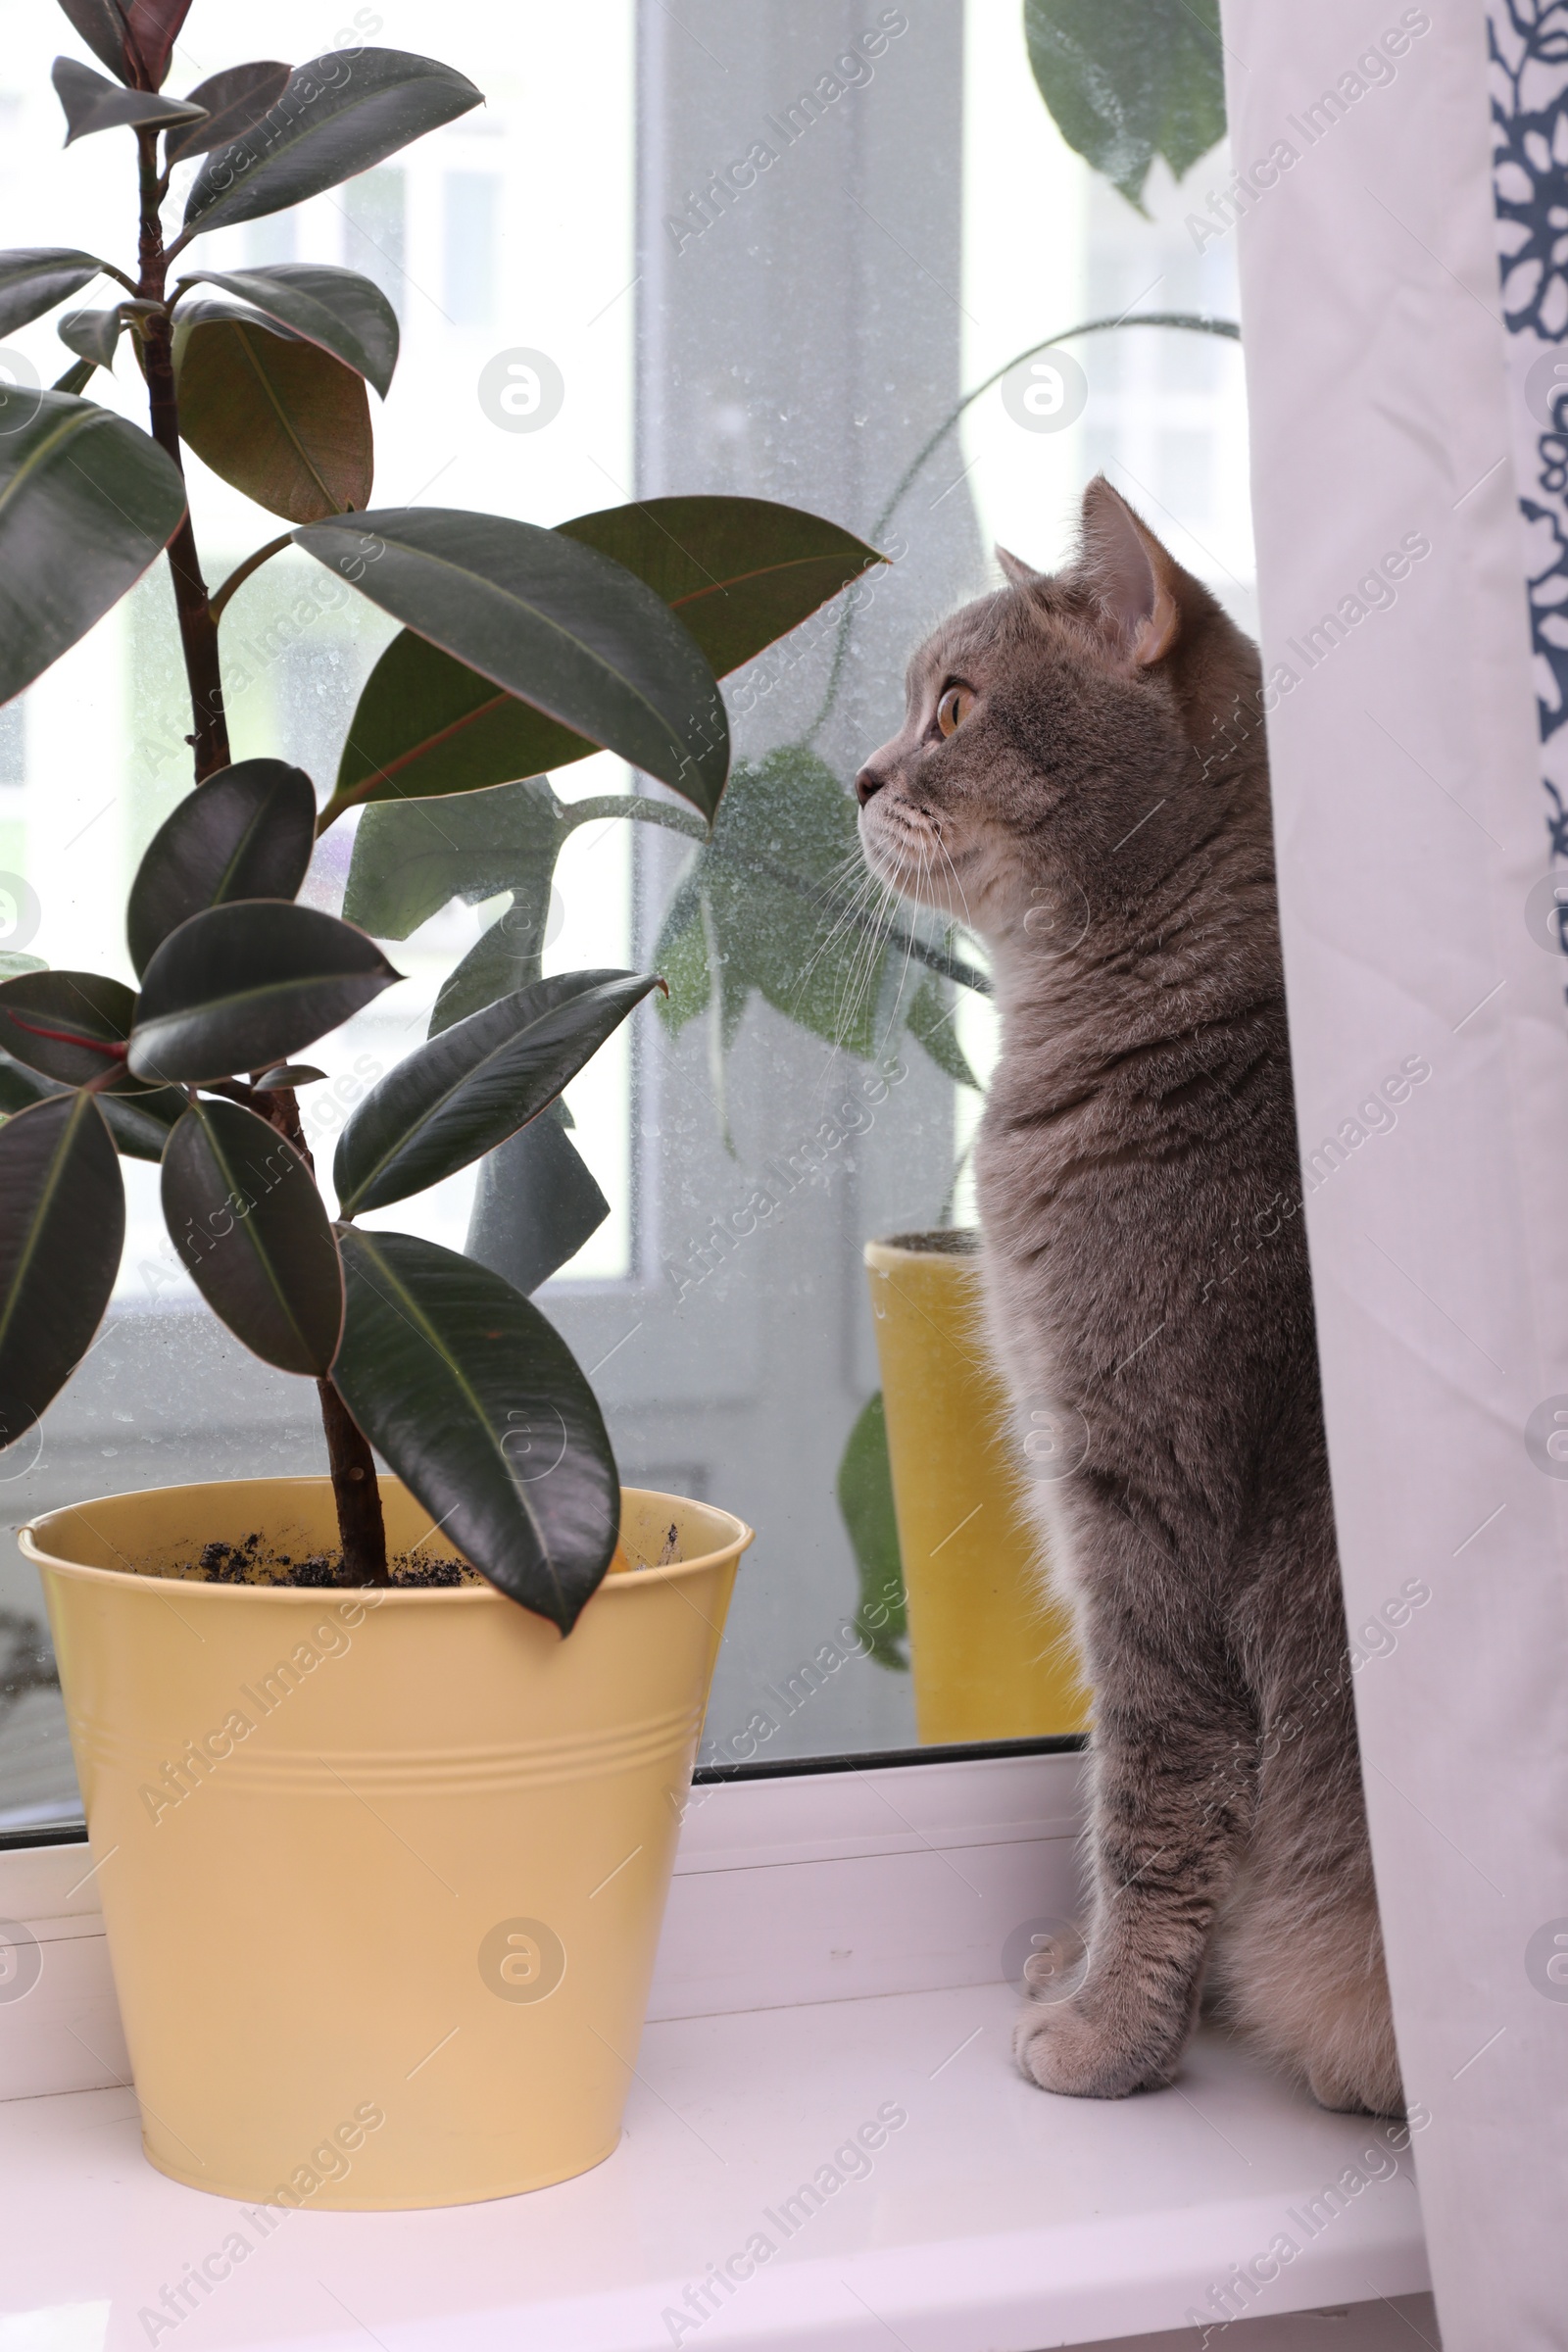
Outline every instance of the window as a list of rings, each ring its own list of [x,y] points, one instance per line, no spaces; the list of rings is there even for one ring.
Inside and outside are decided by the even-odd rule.
[[[454,327],[484,327],[492,322],[497,266],[498,219],[501,183],[497,173],[461,170],[444,175],[444,306]]]
[[[280,214],[246,223],[243,231],[246,262],[254,267],[293,262],[298,258],[298,223],[294,214]]]
[[[379,285],[402,318],[406,310],[406,179],[402,168],[387,167],[371,171],[347,184],[342,193],[342,260],[345,267],[356,270]]]
[[[1081,483],[1102,465],[1244,621],[1252,608],[1240,360],[1232,343],[1145,326],[1066,340],[1088,387],[1081,415],[1050,431],[1020,427],[1000,385],[966,397],[1032,345],[1130,309],[1235,314],[1228,239],[1194,252],[1181,195],[1156,164],[1143,219],[1063,144],[1030,76],[1018,13],[979,0],[910,22],[853,78],[785,0],[694,21],[608,0],[573,19],[464,0],[427,42],[486,90],[487,110],[309,203],[294,220],[217,231],[196,250],[214,270],[287,259],[344,264],[375,279],[400,313],[404,348],[389,401],[376,408],[377,502],[472,505],[547,523],[642,495],[732,490],[813,508],[899,556],[849,614],[835,606],[727,683],[739,777],[805,743],[840,790],[899,718],[904,660],[941,611],[992,584],[993,539],[1046,567],[1065,555]],[[575,1137],[612,1213],[541,1299],[596,1381],[627,1483],[682,1490],[741,1511],[760,1532],[741,1576],[707,1729],[710,1760],[898,1748],[915,1738],[908,1674],[850,1646],[860,1575],[837,1495],[847,1442],[879,1379],[860,1250],[865,1238],[972,1214],[966,1160],[980,1097],[909,1029],[899,961],[868,940],[833,960],[833,908],[789,932],[798,976],[828,955],[833,985],[807,1014],[741,930],[710,943],[710,1009],[677,1028],[645,1010],[569,1093]],[[128,1162],[132,1229],[107,1333],[40,1433],[0,1463],[15,1520],[95,1490],[320,1467],[323,1455],[308,1389],[247,1361],[194,1303],[163,1232],[152,1168]],[[25,830],[0,812],[0,863],[37,897],[35,953],[117,970],[125,874],[185,783],[184,716],[170,589],[160,568],[27,696]],[[348,716],[392,625],[293,551],[246,584],[222,623],[235,753],[282,752],[328,791]],[[607,817],[574,834],[557,871],[546,969],[654,961],[688,843]],[[8,1544],[0,1585],[0,1827],[69,1818],[77,1803],[40,1638],[35,1585]],[[455,902],[390,954],[408,981],[321,1049],[330,1079],[306,1100],[318,1153],[368,1082],[419,1037],[438,983],[502,906]],[[103,238],[91,150],[62,154],[43,60],[19,112],[10,241]],[[214,576],[279,527],[192,460],[188,473]],[[933,979],[932,1015],[983,1081],[995,1047],[986,1001]],[[475,1215],[471,1173],[390,1219],[461,1247]],[[632,792],[637,780],[604,755],[555,777],[562,798]],[[269,43],[300,57],[319,46],[319,24],[294,0],[278,0]],[[326,835],[308,892],[339,906],[352,834]],[[135,413],[141,385],[125,353],[94,394]],[[60,372],[51,320],[15,338],[46,380]],[[0,774],[24,770],[20,715],[5,716]],[[561,398],[540,427],[531,392],[555,370]],[[829,1149],[812,1142],[843,1104],[860,1106]],[[760,1187],[777,1212],[742,1231]],[[766,170],[728,171],[765,145]]]
[[[26,744],[25,698],[20,698],[13,703],[0,708],[0,784],[17,785],[24,783],[26,778]]]

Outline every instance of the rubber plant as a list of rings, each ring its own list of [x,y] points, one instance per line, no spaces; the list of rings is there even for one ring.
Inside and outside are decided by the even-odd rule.
[[[119,1153],[157,1160],[169,1232],[209,1307],[260,1358],[318,1384],[342,1543],[344,1583],[389,1579],[373,1446],[465,1555],[507,1594],[568,1631],[610,1565],[619,1521],[615,1463],[594,1393],[559,1335],[518,1287],[472,1258],[356,1220],[423,1190],[524,1131],[540,1136],[563,1216],[541,1196],[534,1281],[568,1254],[599,1195],[562,1129],[561,1091],[660,980],[620,969],[539,976],[541,932],[475,952],[444,989],[430,1036],[361,1101],[335,1148],[335,1217],[318,1192],[297,1096],[321,1073],[295,1058],[400,977],[367,930],[296,900],[318,836],[352,808],[444,795],[443,836],[461,846],[465,883],[439,879],[433,905],[513,857],[519,831],[559,838],[574,819],[539,778],[546,764],[606,747],[672,790],[706,838],[728,780],[730,732],[717,677],[788,631],[878,558],[833,524],[764,501],[656,499],[548,527],[460,509],[368,507],[374,465],[368,387],[386,397],[399,352],[396,315],[378,287],[351,270],[297,263],[224,270],[195,265],[195,238],[302,204],[481,103],[476,87],[445,64],[374,46],[225,68],[177,99],[163,91],[190,0],[61,0],[66,17],[108,74],[65,57],[53,67],[68,141],[118,129],[135,143],[140,190],[135,269],[63,246],[0,254],[0,334],[28,324],[107,279],[109,302],[59,318],[74,364],[0,441],[0,702],[20,694],[166,555],[190,695],[195,783],[149,844],[128,891],[125,938],[138,986],[99,973],[10,967],[0,1003],[0,1446],[30,1430],[87,1351],[111,1298],[125,1226]],[[230,760],[222,688],[221,618],[238,585],[290,545],[330,568],[404,625],[374,672],[324,808],[305,772],[276,759]],[[288,525],[209,591],[186,498],[184,448]],[[148,429],[84,396],[125,337],[145,380]],[[561,1455],[549,1479],[518,1480],[507,1451],[523,1426],[548,1431]],[[408,709],[447,746],[409,746]],[[175,180],[184,199],[177,230],[165,226]]]

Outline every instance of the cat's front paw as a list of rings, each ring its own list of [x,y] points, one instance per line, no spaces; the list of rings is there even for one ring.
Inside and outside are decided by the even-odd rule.
[[[1019,2015],[1013,2033],[1013,2055],[1022,2072],[1040,2087],[1058,2094],[1082,2097],[1116,2098],[1166,2085],[1175,2072],[1175,2056],[1166,2063],[1131,2043],[1123,2031],[1072,2002],[1027,2005]]]

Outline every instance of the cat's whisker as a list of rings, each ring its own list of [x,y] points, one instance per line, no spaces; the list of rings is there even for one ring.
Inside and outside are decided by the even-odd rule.
[[[875,877],[863,869],[853,885],[848,873],[831,888],[826,884],[812,897],[825,915],[831,915],[805,969],[808,972],[845,930],[858,927],[861,904],[870,897],[876,886]]]
[[[826,931],[801,972],[795,1002],[799,1002],[807,984],[820,961],[850,933],[862,934],[865,928],[865,917],[880,884],[875,876],[867,872],[848,903],[841,905],[838,915]]]
[[[846,931],[860,928],[862,905],[879,886],[876,877],[867,869],[858,846],[807,894],[808,903],[832,917],[798,976],[793,1004],[798,1005],[812,975],[822,958],[832,952]]]
[[[854,1027],[879,958],[884,929],[884,910],[879,905],[868,908],[869,918],[847,961],[835,1020],[836,1039],[840,1048]]]
[[[852,957],[846,976],[846,989],[838,1009],[835,1024],[840,1045],[853,1030],[879,967],[898,908],[898,897],[884,888],[879,903],[870,909],[871,918],[861,945]]]
[[[822,1094],[833,1079],[838,1059],[853,1029],[898,907],[898,897],[875,872],[862,863],[858,848],[855,856],[861,868],[855,889],[839,903],[838,912],[798,976],[793,1003],[799,1004],[814,973],[825,957],[843,949],[848,938],[848,952],[844,958],[840,996],[834,1009],[832,1038],[818,1092]]]
[[[900,1020],[908,980],[909,969],[913,956],[914,925],[912,919],[906,926],[903,967],[882,1040],[882,1046],[885,1050]],[[925,877],[925,860],[922,853],[920,878],[923,884]]]
[[[860,851],[858,847],[827,874],[808,893],[809,902],[827,913],[842,907],[847,895],[856,895],[871,876]]]
[[[913,931],[911,925],[906,937],[904,961],[897,988],[892,995],[887,1021],[882,1032],[879,1050],[885,1053],[902,1024],[907,1017],[906,995],[908,987],[909,969],[913,956]]]
[[[976,933],[976,928],[969,909],[966,893],[939,828],[936,837],[962,913],[963,926],[972,934]]]

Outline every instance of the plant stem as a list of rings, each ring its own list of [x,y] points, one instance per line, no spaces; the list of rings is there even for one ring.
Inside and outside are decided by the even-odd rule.
[[[197,783],[231,763],[219,660],[217,624],[210,608],[188,507],[168,548],[193,719],[192,743]],[[172,351],[172,323],[167,311],[143,315],[140,325],[152,436],[183,472]],[[163,245],[156,129],[141,129],[137,134],[140,176],[139,300],[163,304],[168,264]]]
[[[283,533],[255,551],[231,572],[210,599],[210,610],[215,627],[231,597],[262,565],[293,543],[292,530]]]
[[[329,1377],[317,1381],[342,1548],[344,1583],[356,1586],[390,1584],[381,1499],[373,1453]]]
[[[644,794],[607,794],[562,805],[562,821],[570,829],[587,822],[628,816],[638,821],[652,823],[706,844],[710,838],[710,826],[698,813],[670,806]]]
[[[1128,327],[1155,326],[1201,333],[1239,341],[1241,329],[1236,322],[1196,314],[1165,312],[1104,318],[1078,324],[1028,346],[962,395],[911,460],[870,528],[868,538],[875,543],[932,455],[974,402],[1024,361],[1054,346],[1085,335]],[[810,746],[834,708],[840,688],[855,612],[852,605],[841,615],[833,662],[824,701],[804,739]]]
[[[966,392],[935,430],[906,469],[870,529],[873,539],[881,533],[931,455],[968,408],[1025,360],[1064,342],[1090,334],[1123,328],[1153,326],[1197,332],[1239,341],[1241,328],[1233,321],[1191,313],[1161,313],[1106,317],[1078,324],[1025,348]]]
[[[373,1452],[329,1376],[317,1381],[335,1504],[346,1585],[390,1585],[383,1514]],[[297,1097],[293,1089],[268,1089],[264,1094],[249,1088],[225,1087],[223,1091],[264,1116],[301,1155],[314,1180],[315,1164],[300,1122]]]

